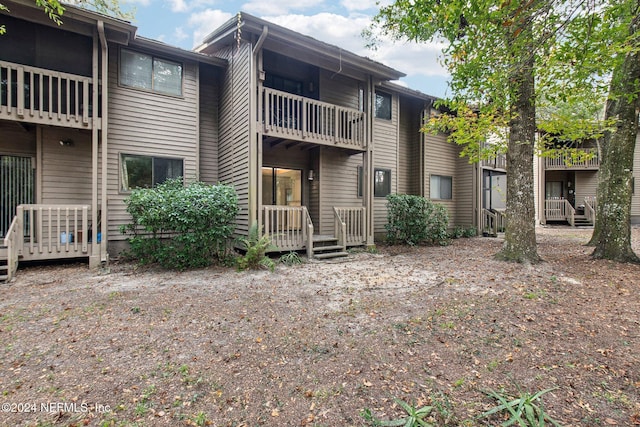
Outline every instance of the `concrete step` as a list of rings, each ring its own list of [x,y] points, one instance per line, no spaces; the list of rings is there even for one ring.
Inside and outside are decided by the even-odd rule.
[[[348,252],[342,251],[338,252],[328,252],[317,254],[314,255],[314,258],[320,260],[324,260],[339,257],[343,257],[348,256]]]

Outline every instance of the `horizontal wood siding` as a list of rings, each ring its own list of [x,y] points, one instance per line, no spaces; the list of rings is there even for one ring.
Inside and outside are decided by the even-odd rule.
[[[391,120],[374,118],[373,129],[373,134],[374,168],[391,170],[391,193],[398,193],[398,172],[397,168],[398,160],[398,136],[399,108],[398,95],[392,95]],[[387,222],[387,202],[386,197],[374,197],[374,234],[381,234],[386,233],[384,226]]]
[[[320,75],[320,101],[355,109],[359,109],[358,100],[358,82],[351,78],[325,70],[321,70]]]
[[[218,115],[219,99],[218,70],[211,66],[201,65],[199,74],[200,80],[200,93],[199,97],[200,107],[200,158],[199,179],[204,182],[215,185],[218,181],[218,166],[219,120]]]
[[[343,150],[320,147],[320,170],[314,185],[320,185],[320,207],[320,219],[318,225],[314,224],[316,232],[322,234],[334,234],[334,219],[333,206],[363,206],[363,199],[358,197],[357,193],[358,175],[358,166],[362,166],[363,154],[349,155]]]
[[[434,202],[444,205],[447,209],[449,213],[450,225],[455,225],[458,208],[458,196],[457,191],[460,186],[458,182],[460,179],[464,184],[464,179],[457,172],[459,148],[455,144],[447,142],[445,134],[425,134],[424,161],[425,168],[424,179],[424,196],[430,198],[430,179],[431,175],[452,176],[452,200],[447,200],[433,199]]]
[[[89,131],[79,132],[69,132],[61,128],[49,127],[42,127],[42,165],[40,189],[41,196],[37,203],[48,204],[82,204],[91,205],[92,197],[91,185],[92,181],[91,144],[91,135]],[[69,139],[73,140],[73,145],[63,146],[58,142],[64,139]]]
[[[634,193],[632,197],[631,211],[632,221],[634,223],[640,223],[640,134],[638,134],[634,154],[634,163],[633,167],[634,187]]]
[[[249,122],[251,118],[249,108],[250,89],[249,84],[251,49],[250,44],[241,44],[239,49],[235,46],[217,53],[229,61],[229,65],[224,74],[221,83],[219,138],[218,178],[220,182],[233,185],[237,193],[240,210],[237,219],[237,233],[247,235],[249,226],[249,152],[250,136]]]
[[[35,130],[25,130],[19,123],[4,121],[0,123],[0,154],[5,155],[10,155],[30,157],[34,157],[36,154],[36,134]]]
[[[584,204],[585,197],[595,197],[597,193],[598,179],[598,175],[597,171],[586,171],[582,172],[576,171],[575,176],[575,201],[576,207]]]
[[[455,217],[450,219],[453,224],[467,227],[474,225],[474,189],[475,181],[474,177],[475,169],[473,165],[469,163],[468,157],[459,157],[460,148],[456,146],[458,154],[456,174],[454,178],[454,186],[453,191],[456,208]]]
[[[419,169],[420,165],[420,143],[422,136],[420,130],[420,120],[422,108],[421,103],[413,102],[405,98],[400,98],[400,118],[399,131],[398,154],[398,193],[405,194],[419,195],[421,186]]]
[[[114,240],[127,238],[119,232],[119,225],[128,223],[131,219],[125,208],[123,201],[128,195],[120,192],[120,153],[165,157],[184,159],[184,174],[187,181],[198,178],[197,152],[198,142],[198,100],[197,63],[180,61],[183,65],[183,97],[168,96],[120,86],[118,82],[119,64],[118,48],[112,46],[109,52],[109,74],[108,171],[109,239]]]

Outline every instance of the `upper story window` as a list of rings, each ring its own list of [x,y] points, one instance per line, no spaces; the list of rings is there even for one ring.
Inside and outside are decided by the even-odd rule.
[[[151,55],[125,49],[121,49],[120,56],[120,64],[119,83],[124,86],[142,89],[168,95],[182,96],[182,83],[183,65],[179,63],[155,57]]]
[[[391,170],[387,169],[375,168],[374,171],[374,178],[373,183],[374,197],[385,197],[391,193]],[[358,166],[358,182],[357,193],[358,197],[363,197],[363,170],[362,166]]]
[[[390,94],[377,92],[375,95],[375,117],[382,119],[391,120],[392,114],[392,98]]]

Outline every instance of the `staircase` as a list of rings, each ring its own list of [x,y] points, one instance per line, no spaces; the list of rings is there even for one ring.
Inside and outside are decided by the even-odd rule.
[[[592,221],[588,219],[585,215],[575,215],[574,218],[574,227],[591,227],[594,225]]]
[[[339,257],[343,257],[348,255],[343,246],[339,245],[337,237],[329,236],[314,236],[313,241],[313,258],[319,260],[324,260]]]
[[[0,283],[4,283],[7,281],[8,277],[8,271],[7,252],[7,248],[4,246],[0,245]]]

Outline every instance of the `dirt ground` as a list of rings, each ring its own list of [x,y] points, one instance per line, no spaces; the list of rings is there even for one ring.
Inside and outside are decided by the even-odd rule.
[[[0,426],[88,425],[113,426],[213,425],[219,426],[370,426],[361,413],[366,410],[382,420],[399,419],[405,412],[393,401],[396,397],[414,406],[433,405],[430,421],[437,426],[498,425],[504,418],[475,419],[496,404],[484,391],[502,389],[512,394],[555,388],[542,397],[545,412],[564,426],[640,425],[640,266],[592,260],[586,243],[592,231],[563,228],[539,228],[539,252],[546,262],[532,267],[492,260],[502,241],[490,238],[460,239],[445,247],[379,247],[377,253],[359,252],[339,261],[307,263],[289,267],[280,264],[274,273],[266,271],[239,272],[221,267],[178,273],[114,262],[108,274],[88,270],[86,264],[23,267],[14,282],[0,287]],[[640,254],[640,228],[633,229],[634,249]]]

